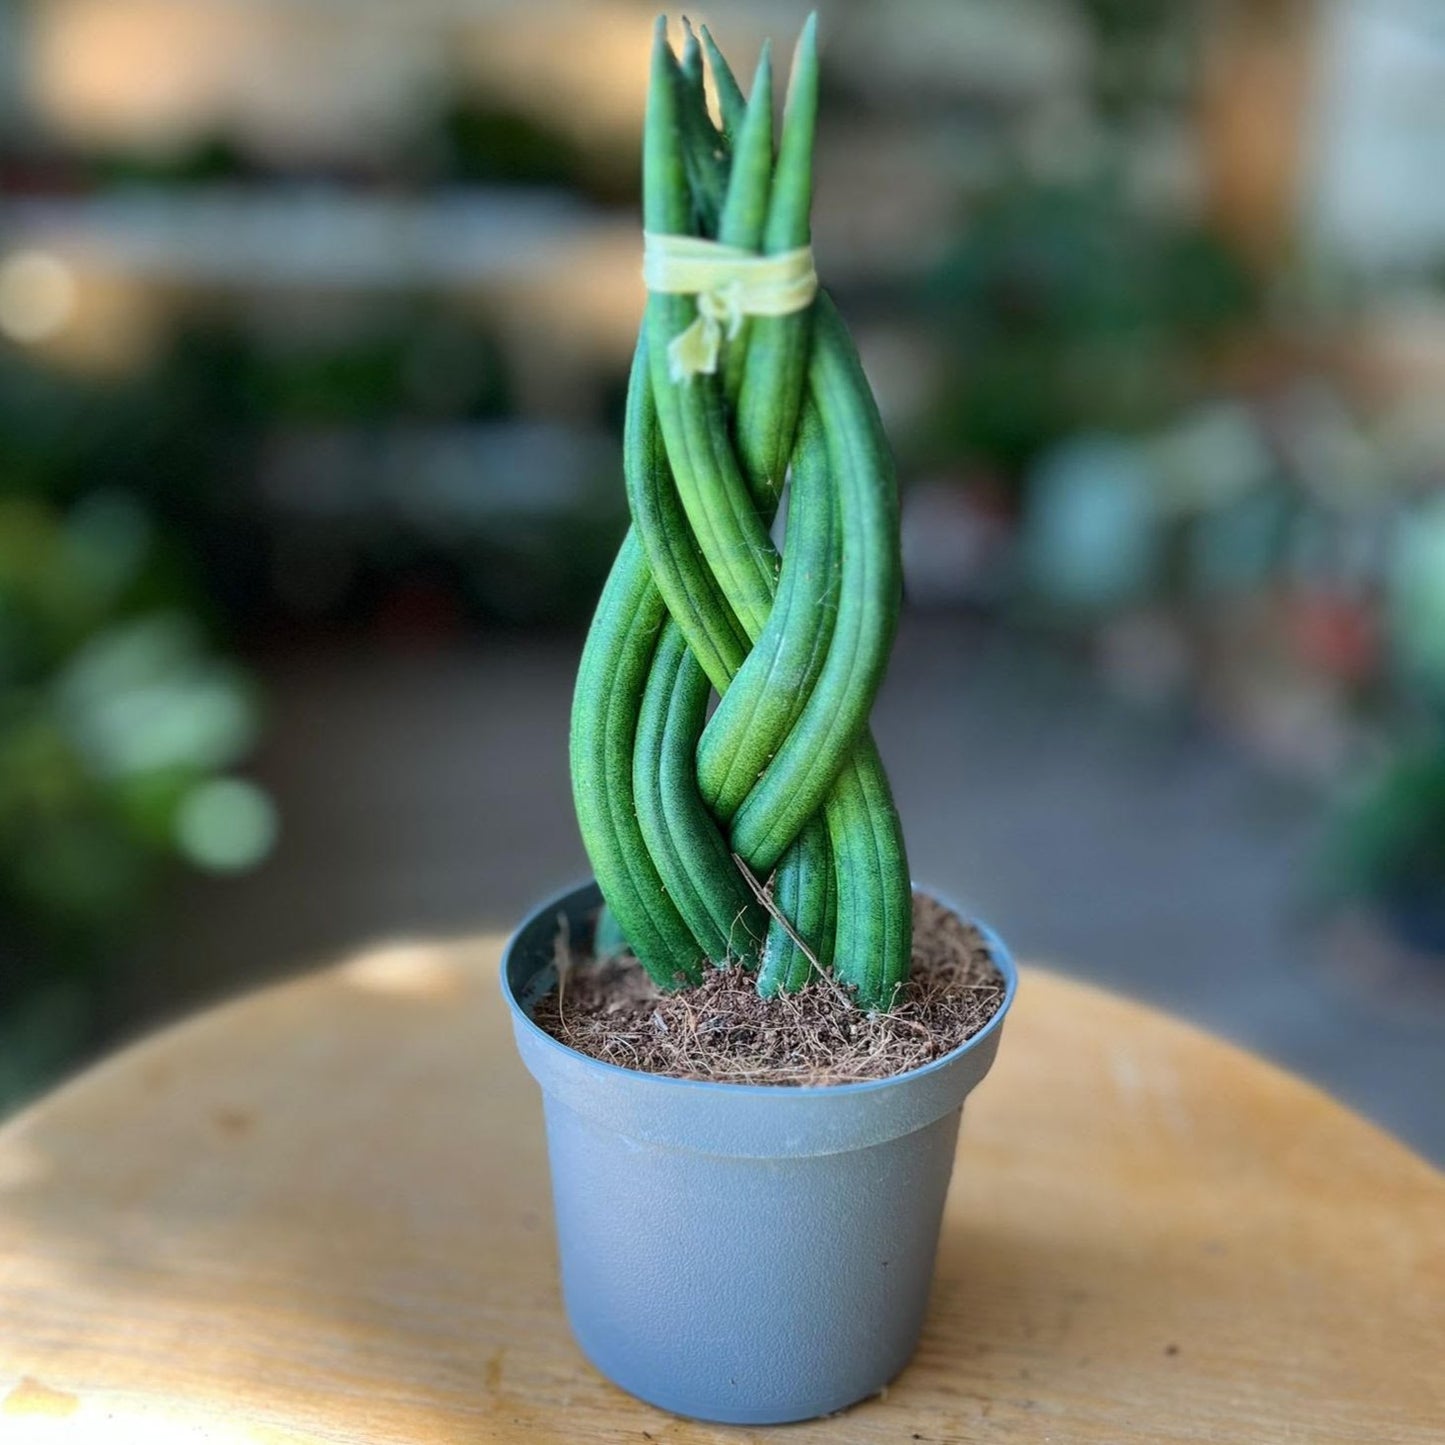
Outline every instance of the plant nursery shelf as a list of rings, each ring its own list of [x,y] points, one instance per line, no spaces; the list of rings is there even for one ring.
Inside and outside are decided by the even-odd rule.
[[[0,1135],[0,1441],[209,1442],[731,1441],[769,1436],[671,1419],[609,1386],[575,1351],[557,1297],[539,1099],[515,1054],[497,985],[498,939],[389,948],[218,1009],[126,1051],[33,1107]],[[786,1428],[787,1441],[1439,1441],[1445,1413],[1445,1176],[1308,1086],[1233,1048],[1134,1004],[1038,971],[1027,971],[997,1069],[964,1114],[965,1153],[950,1196],[931,1313],[917,1358],[887,1393],[837,1418]]]

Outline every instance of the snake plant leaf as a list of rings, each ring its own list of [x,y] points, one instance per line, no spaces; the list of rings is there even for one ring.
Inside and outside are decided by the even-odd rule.
[[[901,828],[867,719],[890,649],[900,595],[896,491],[890,454],[868,385],[838,311],[823,293],[787,316],[751,316],[721,349],[720,370],[673,376],[667,350],[699,317],[737,306],[738,291],[697,297],[658,290],[648,298],[630,383],[623,465],[633,520],[588,636],[574,705],[572,770],[579,822],[614,924],[664,987],[697,980],[705,961],[755,963],[763,995],[803,988],[821,967],[852,988],[861,1007],[888,1008],[907,973],[911,948],[911,896]],[[644,136],[644,224],[650,233],[721,241],[728,267],[807,246],[819,85],[815,19],[807,21],[796,48],[776,159],[773,153],[771,53],[765,46],[746,100],[710,33],[686,30],[681,62],[657,27]],[[720,101],[722,132],[708,117],[701,79],[705,51]],[[769,532],[790,474],[783,556]],[[751,895],[761,885],[767,921]]]

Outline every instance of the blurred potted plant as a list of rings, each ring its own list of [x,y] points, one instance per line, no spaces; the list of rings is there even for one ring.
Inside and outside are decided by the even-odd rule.
[[[521,1053],[545,1097],[565,1300],[575,1335],[594,1363],[628,1390],[681,1414],[749,1424],[826,1414],[881,1388],[909,1359],[922,1321],[963,1099],[990,1066],[1015,977],[1001,944],[911,889],[897,813],[866,720],[890,650],[900,590],[895,482],[878,414],[843,322],[815,279],[808,233],[818,71],[812,20],[800,39],[775,156],[768,51],[747,100],[704,30],[723,126],[715,128],[704,103],[702,46],[690,32],[679,60],[658,23],[644,141],[645,278],[650,292],[631,379],[623,455],[632,523],[601,598],[580,666],[573,717],[572,770],[578,821],[598,879],[536,909],[508,946],[502,975]],[[769,530],[781,505],[787,528],[781,556]]]
[[[165,565],[148,515],[125,494],[90,494],[65,511],[20,495],[0,501],[0,917],[0,954],[6,988],[0,999],[0,1106],[19,1100],[60,1069],[93,1034],[106,964],[112,963],[173,859],[220,872],[246,867],[265,854],[275,827],[269,800],[248,782],[224,775],[254,742],[258,715],[249,683],[237,668],[213,654],[194,615],[196,602],[177,574]]]
[[[1445,740],[1444,736],[1434,745],[1401,751],[1378,767],[1338,808],[1326,847],[1325,881],[1333,896],[1368,904],[1398,940],[1422,954],[1445,962]]]
[[[1386,585],[1390,658],[1398,692],[1414,714],[1408,730],[1403,724],[1391,751],[1340,804],[1326,839],[1321,876],[1326,891],[1336,897],[1369,905],[1393,935],[1410,949],[1445,961],[1445,497],[1437,496],[1401,516]]]

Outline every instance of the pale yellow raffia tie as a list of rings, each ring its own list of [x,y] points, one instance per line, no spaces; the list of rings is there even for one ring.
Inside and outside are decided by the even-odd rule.
[[[807,308],[816,294],[818,284],[810,246],[771,255],[761,255],[701,237],[644,232],[643,280],[650,293],[696,295],[698,318],[668,344],[669,375],[675,383],[686,382],[693,374],[715,374],[722,340],[736,338],[744,317],[785,316]]]

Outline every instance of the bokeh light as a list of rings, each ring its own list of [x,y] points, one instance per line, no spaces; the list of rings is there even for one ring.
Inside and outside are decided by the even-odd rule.
[[[279,828],[275,807],[267,795],[253,784],[239,779],[217,779],[196,787],[183,798],[176,816],[176,839],[184,856],[204,869],[224,873],[249,869],[266,858],[274,847]]]
[[[0,259],[0,332],[18,343],[37,343],[51,339],[63,331],[75,313],[77,294],[76,281],[70,269],[55,255],[39,250],[20,250]]]

